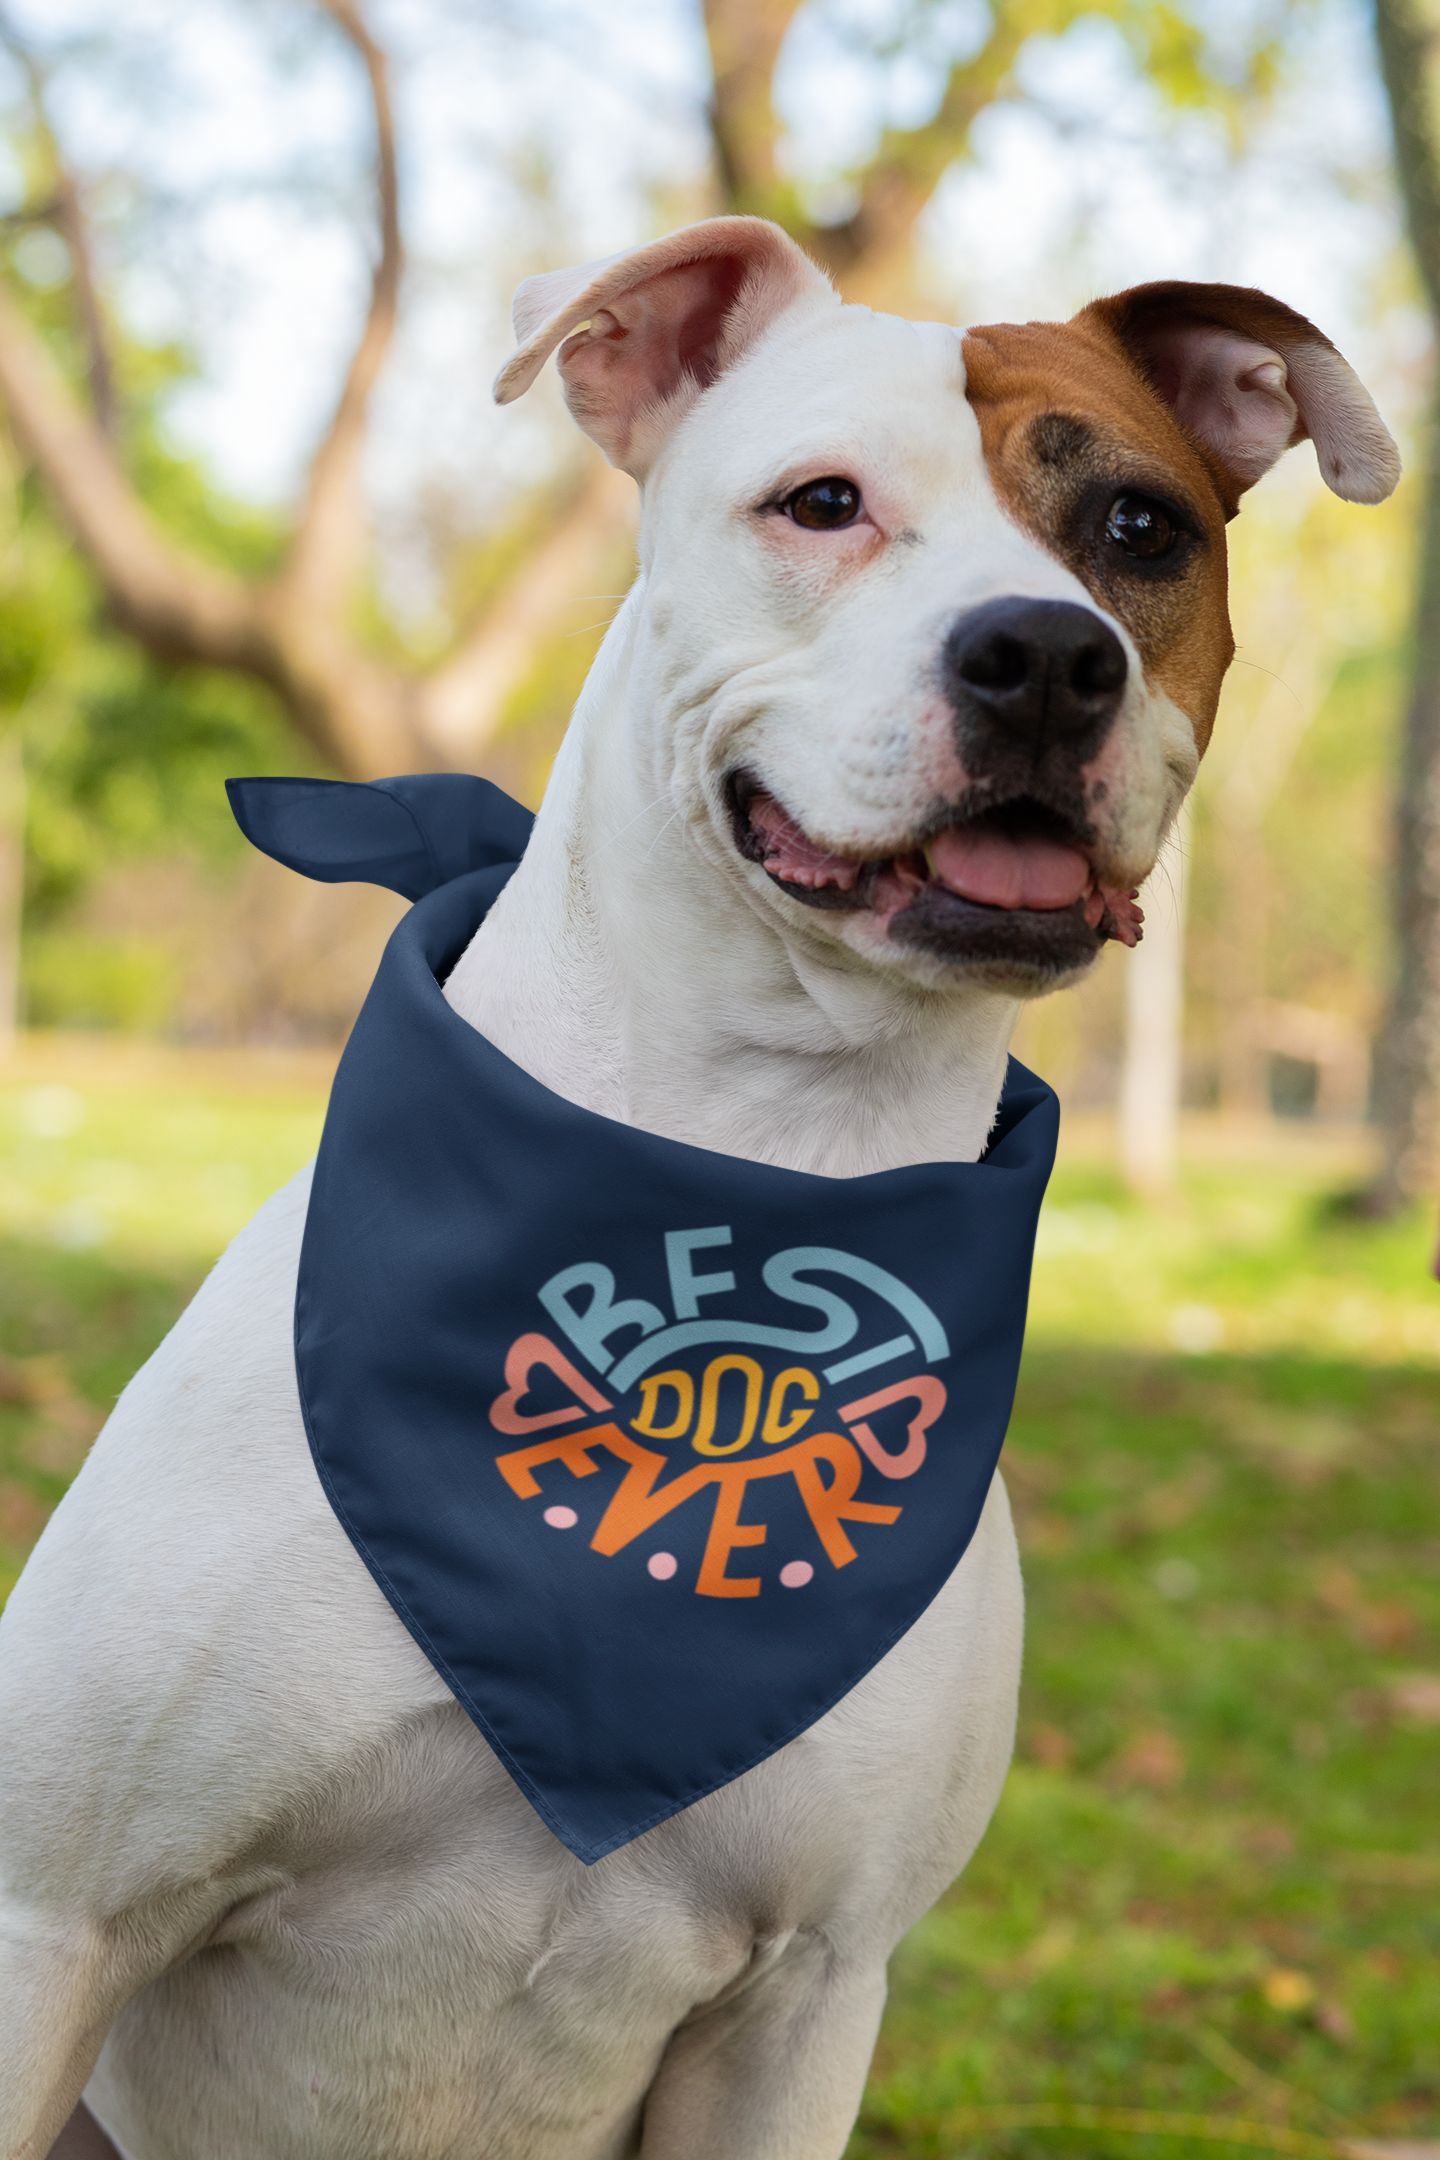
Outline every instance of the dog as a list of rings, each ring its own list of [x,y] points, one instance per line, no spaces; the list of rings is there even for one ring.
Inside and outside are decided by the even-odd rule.
[[[518,397],[554,351],[578,425],[641,485],[640,570],[587,682],[522,864],[445,984],[452,1008],[549,1090],[611,1118],[722,1153],[839,1178],[983,1152],[1022,1001],[1078,978],[1106,941],[1140,934],[1135,899],[1196,772],[1230,656],[1224,531],[1246,487],[1307,435],[1330,487],[1357,503],[1389,494],[1399,462],[1370,399],[1328,339],[1274,298],[1226,286],[1159,283],[1093,302],[1070,321],[955,330],[845,306],[800,249],[766,221],[728,217],[521,287],[499,400]],[[858,2110],[895,1943],[964,1866],[996,1805],[1012,1748],[1023,1620],[1020,1569],[1001,1477],[943,1593],[840,1704],[754,1769],[587,1868],[551,1835],[380,1594],[339,1526],[310,1462],[297,1399],[291,1319],[309,1172],[261,1208],[120,1402],[17,1587],[0,1633],[0,2154],[111,2150],[150,2160],[836,2160]]]

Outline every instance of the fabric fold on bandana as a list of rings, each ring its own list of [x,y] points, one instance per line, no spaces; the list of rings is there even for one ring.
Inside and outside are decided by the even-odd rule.
[[[310,879],[327,882],[364,882],[382,885],[413,901],[468,872],[520,859],[533,825],[533,816],[492,784],[476,776],[422,774],[366,783],[265,777],[227,780],[226,793],[240,830],[261,851]]]
[[[378,881],[418,901],[395,931],[340,1062],[319,1152],[300,1260],[295,1361],[315,1465],[337,1516],[386,1597],[552,1831],[589,1864],[760,1763],[839,1702],[924,1612],[966,1551],[988,1492],[1013,1403],[1037,1219],[1059,1131],[1053,1092],[1013,1060],[985,1156],[840,1179],[774,1168],[659,1137],[580,1108],[528,1076],[451,1009],[441,986],[517,865],[530,816],[483,780],[427,775],[363,785],[270,779],[228,783],[237,818],[254,845],[314,877]]]

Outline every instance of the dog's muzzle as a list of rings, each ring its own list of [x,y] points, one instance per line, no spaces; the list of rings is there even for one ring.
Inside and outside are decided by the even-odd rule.
[[[729,777],[730,814],[737,847],[783,889],[810,907],[870,912],[894,941],[1020,988],[1045,988],[1089,963],[1107,937],[1137,943],[1141,920],[1133,891],[1109,887],[1096,867],[1097,836],[1089,820],[1084,769],[1102,750],[1125,693],[1129,668],[1121,641],[1096,613],[1079,605],[1011,596],[969,611],[951,628],[939,657],[939,675],[957,723],[966,783],[963,797],[886,855],[867,858],[838,851],[812,835],[755,775],[740,771]]]
[[[956,716],[962,760],[972,781],[990,781],[1010,790],[1039,783],[1042,794],[1078,785],[1080,769],[1099,753],[1116,717],[1127,686],[1127,655],[1115,633],[1091,609],[1065,602],[1005,596],[966,613],[949,632],[940,659],[942,686]]]

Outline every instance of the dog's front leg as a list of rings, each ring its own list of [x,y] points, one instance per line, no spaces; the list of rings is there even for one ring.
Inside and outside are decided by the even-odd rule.
[[[112,1931],[59,1923],[14,1898],[0,1899],[0,2153],[4,2160],[43,2160],[71,2120],[114,2017],[155,1968],[157,1944],[145,1928]]]
[[[886,1977],[883,1965],[846,1969],[823,1935],[798,1935],[771,1969],[720,2004],[699,2012],[672,2036],[646,2102],[640,2160],[840,2160],[859,2106],[885,2000]]]
[[[127,2003],[154,1978],[184,1958],[237,1896],[270,1883],[265,1871],[170,1888],[119,1913],[87,1912],[83,1868],[62,1850],[55,1871],[74,1877],[75,1893],[67,1897],[58,1881],[43,1884],[35,1896],[0,1892],[0,2160],[44,2160],[73,2114],[114,2020]],[[11,1859],[25,1856],[24,1825],[7,1819]],[[8,1817],[21,1815],[12,1798]]]
[[[29,1930],[15,1928],[15,1916],[8,1912],[0,1920],[0,2007],[0,2152],[6,2160],[43,2160],[72,2114],[101,2048],[111,2018],[93,1961],[80,1946],[26,1940]]]

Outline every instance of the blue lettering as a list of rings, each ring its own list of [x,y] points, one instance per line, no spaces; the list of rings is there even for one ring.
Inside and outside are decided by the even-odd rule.
[[[673,1304],[677,1322],[699,1318],[699,1298],[716,1296],[735,1290],[735,1276],[729,1271],[697,1275],[691,1266],[694,1251],[731,1245],[732,1234],[728,1225],[709,1228],[675,1231],[665,1233],[665,1248]]]
[[[797,1270],[820,1271],[846,1276],[870,1289],[894,1308],[910,1326],[923,1348],[927,1361],[933,1363],[949,1357],[950,1348],[944,1327],[928,1304],[901,1279],[868,1260],[834,1248],[801,1247],[784,1250],[767,1262],[763,1272],[766,1284],[780,1296],[807,1298],[812,1295],[794,1280]]]
[[[615,1299],[615,1275],[600,1263],[580,1263],[553,1276],[538,1293],[541,1303],[585,1358],[622,1394],[648,1370],[685,1350],[708,1344],[743,1344],[813,1357],[846,1347],[860,1330],[857,1314],[845,1297],[802,1277],[822,1272],[849,1278],[885,1301],[907,1322],[910,1331],[823,1369],[832,1385],[913,1351],[917,1338],[928,1363],[940,1362],[951,1354],[946,1331],[931,1307],[903,1280],[870,1261],[836,1248],[800,1245],[772,1255],[761,1272],[768,1291],[785,1302],[810,1307],[822,1324],[809,1330],[699,1316],[699,1299],[731,1293],[737,1284],[731,1271],[696,1274],[692,1255],[733,1242],[729,1226],[666,1232],[664,1245],[677,1324],[667,1325],[663,1313],[646,1299]],[[625,1327],[638,1328],[642,1338],[617,1360],[609,1348],[610,1339]],[[583,1310],[577,1307],[573,1292],[590,1292]]]
[[[585,1358],[602,1374],[607,1373],[615,1359],[607,1347],[610,1337],[625,1326],[638,1326],[645,1337],[664,1327],[664,1314],[650,1302],[634,1298],[615,1303],[616,1280],[612,1270],[600,1263],[579,1263],[552,1276],[537,1292],[540,1302]],[[591,1297],[584,1311],[577,1310],[569,1294],[588,1287]]]

